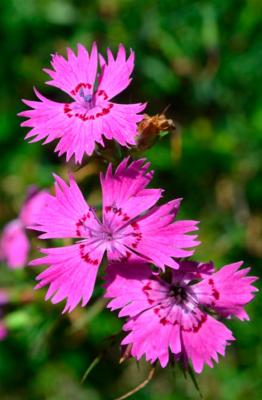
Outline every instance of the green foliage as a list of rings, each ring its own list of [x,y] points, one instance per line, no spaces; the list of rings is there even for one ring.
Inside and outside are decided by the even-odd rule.
[[[59,92],[43,85],[46,77],[40,70],[48,65],[50,52],[65,52],[66,45],[75,48],[78,41],[88,46],[94,39],[104,51],[108,45],[115,50],[120,41],[136,51],[136,66],[133,83],[120,98],[126,101],[148,101],[147,114],[160,113],[170,104],[167,116],[176,120],[177,132],[166,136],[144,154],[151,160],[156,172],[154,184],[166,188],[167,197],[184,197],[184,203],[180,216],[201,220],[200,231],[201,246],[195,256],[203,260],[213,259],[219,267],[228,262],[244,259],[247,265],[252,265],[254,274],[261,275],[259,263],[262,253],[262,185],[262,90],[261,61],[262,55],[261,0],[214,0],[210,1],[164,0],[146,0],[139,2],[132,0],[2,0],[0,18],[1,43],[0,128],[1,153],[0,218],[2,225],[16,216],[28,185],[36,184],[43,188],[52,182],[51,171],[61,171],[61,162],[53,152],[54,145],[26,144],[23,138],[26,130],[21,128],[16,114],[23,109],[20,98],[33,98],[32,86],[36,85],[43,93],[59,100]],[[85,310],[78,309],[68,316],[61,316],[62,307],[44,303],[44,292],[33,292],[35,270],[11,271],[1,264],[0,285],[8,288],[12,294],[6,313],[6,322],[9,329],[9,337],[0,344],[0,398],[4,400],[70,400],[74,399],[110,400],[134,388],[147,374],[148,368],[143,361],[139,368],[131,359],[118,366],[120,356],[117,344],[120,337],[121,323],[114,315],[103,309],[95,298]],[[261,400],[262,348],[261,338],[262,310],[258,299],[248,307],[251,323],[229,322],[238,340],[228,349],[226,358],[212,370],[207,368],[197,380],[205,399],[230,400]],[[148,386],[133,397],[138,400],[198,399],[199,395],[190,381],[185,381],[177,367],[174,372],[157,370],[156,376]],[[89,190],[86,195],[97,201],[98,195],[93,190],[97,181],[96,175],[85,179]],[[93,360],[100,356],[102,349],[103,355],[101,361],[90,373],[81,385],[81,379]],[[118,340],[107,337],[113,333]]]

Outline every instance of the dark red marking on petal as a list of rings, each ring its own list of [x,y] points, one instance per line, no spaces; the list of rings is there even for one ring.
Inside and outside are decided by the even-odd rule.
[[[181,330],[185,332],[190,332],[197,333],[200,329],[202,325],[206,322],[207,318],[207,314],[202,314],[201,318],[200,319],[197,323],[197,325],[196,325],[191,328],[185,328],[182,324],[181,326]]]
[[[84,122],[85,122],[89,120],[94,120],[97,118],[99,118],[109,113],[113,105],[111,104],[107,105],[109,106],[104,108],[99,112],[98,112],[95,114],[88,115],[87,113],[83,113],[75,112],[74,111],[70,106],[69,104],[65,104],[64,107],[64,113],[70,118],[74,116],[74,117],[78,118]]]
[[[152,290],[152,289],[149,282],[141,289],[144,291]]]
[[[107,100],[108,98],[108,96],[104,90],[100,90],[97,92],[97,96],[103,96],[104,100]]]
[[[135,237],[140,241],[142,238],[142,233],[140,232],[138,233],[136,232],[131,235],[134,237]]]
[[[119,216],[122,216],[122,221],[125,222],[129,220],[130,218],[125,212],[124,214],[121,208],[119,208],[110,206],[106,206],[105,208],[105,212],[107,213],[111,211],[115,214]]]
[[[165,326],[166,325],[168,325],[172,323],[164,317],[160,319],[160,323]]]
[[[207,320],[207,316],[206,314],[202,314],[202,316],[200,320],[197,325],[198,326],[194,326],[193,328],[193,332],[195,333],[198,332],[201,327],[206,320]]]
[[[95,266],[98,265],[99,262],[98,259],[94,259],[90,257],[89,253],[84,253],[84,248],[85,246],[80,245],[80,255],[81,259],[85,261],[85,262]]]
[[[86,220],[90,218],[90,212],[88,212],[82,216],[76,223],[76,234],[79,238],[81,235],[81,227],[84,227],[85,229],[85,224]]]
[[[159,307],[155,307],[157,308],[153,308],[155,309],[153,310],[156,315],[159,316],[160,308]]]
[[[102,114],[105,115],[108,113],[109,113],[110,109],[108,108],[103,108],[102,110]]]
[[[137,222],[132,222],[131,225],[133,228],[134,229],[136,230],[139,229],[139,226]]]
[[[214,284],[214,280],[210,278],[208,281],[208,283],[211,287],[212,289],[212,293],[213,297],[217,300],[220,298],[220,294],[218,290],[216,289]]]
[[[82,83],[77,84],[75,88],[69,92],[73,95],[76,95],[79,91],[82,88],[86,88],[91,89],[92,87],[93,86],[89,83],[85,83],[81,82]]]
[[[142,238],[142,234],[139,230],[139,226],[137,222],[132,222],[131,224],[132,228],[137,232],[132,233],[132,236],[136,238],[135,242],[134,242],[130,245],[134,248],[138,248],[137,247]]]

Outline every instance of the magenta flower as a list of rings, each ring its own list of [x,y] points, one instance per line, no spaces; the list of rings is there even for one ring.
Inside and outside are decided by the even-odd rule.
[[[160,206],[155,205],[162,195],[162,190],[145,188],[153,177],[153,171],[148,172],[149,164],[144,159],[135,161],[128,165],[128,157],[121,162],[114,174],[110,164],[104,177],[101,173],[101,182],[103,198],[102,221],[99,220],[94,210],[86,203],[81,192],[72,176],[68,187],[61,178],[56,176],[55,196],[50,195],[46,207],[37,217],[37,223],[31,228],[44,232],[39,238],[45,239],[56,238],[74,238],[79,240],[75,244],[65,247],[42,249],[46,257],[35,260],[30,264],[35,265],[46,264],[50,266],[36,278],[40,281],[36,288],[40,288],[50,284],[46,299],[52,298],[53,304],[67,299],[64,311],[72,311],[81,300],[82,306],[86,305],[92,294],[98,269],[105,251],[110,259],[126,261],[132,254],[138,255],[142,259],[153,262],[157,267],[164,269],[165,265],[175,268],[180,267],[173,257],[184,257],[192,254],[194,250],[185,250],[198,244],[195,237],[186,233],[197,230],[196,221],[174,221],[180,204],[180,198]]]
[[[1,236],[0,243],[0,259],[6,261],[7,265],[11,268],[21,268],[25,266],[27,260],[30,244],[28,239],[23,225],[20,219],[16,219],[9,222],[4,228]]]
[[[47,194],[47,191],[38,191],[35,189],[29,195],[22,207],[18,218],[9,222],[4,228],[0,240],[0,260],[5,260],[7,264],[10,268],[21,268],[26,265],[30,248],[30,244],[26,232],[26,227],[32,223],[35,219],[35,217],[39,211],[44,206]]]
[[[8,333],[6,326],[1,320],[0,323],[0,341],[4,340],[7,337]]]
[[[21,221],[24,227],[26,227],[30,225],[34,222],[36,217],[41,209],[44,208],[47,200],[48,191],[46,190],[40,190],[35,186],[31,186],[28,190],[26,199],[25,200],[22,206],[20,211],[19,218]]]
[[[59,141],[55,149],[59,156],[65,153],[67,162],[74,154],[76,163],[80,163],[85,153],[90,156],[94,150],[96,142],[104,145],[103,136],[107,139],[114,139],[123,146],[134,145],[137,132],[137,123],[143,119],[143,115],[137,115],[145,109],[145,104],[116,104],[110,100],[124,90],[131,82],[130,76],[134,67],[134,54],[132,50],[127,60],[124,47],[120,44],[116,60],[108,48],[107,53],[108,61],[106,62],[102,56],[98,54],[96,45],[94,42],[90,55],[83,45],[78,44],[78,52],[76,56],[71,49],[67,50],[68,60],[57,54],[52,56],[51,64],[54,70],[43,69],[53,79],[46,83],[65,91],[73,100],[69,103],[60,103],[49,100],[43,96],[35,89],[35,93],[40,101],[22,101],[32,109],[20,113],[19,115],[28,119],[20,125],[32,128],[30,132],[26,135],[26,139],[34,137],[33,142],[45,139],[45,144],[59,138]],[[101,70],[100,76],[98,72],[98,57]]]
[[[9,302],[9,298],[8,294],[6,290],[0,288],[0,341],[4,340],[7,336],[8,335],[8,331],[4,321],[2,320],[3,312],[3,306],[4,306]]]
[[[118,263],[112,263],[108,268],[106,278],[106,297],[114,299],[107,305],[112,310],[121,308],[119,316],[129,318],[123,329],[130,332],[124,339],[122,345],[131,345],[131,355],[138,359],[145,355],[147,361],[154,362],[158,359],[162,367],[167,366],[169,359],[169,349],[174,355],[174,359],[182,359],[185,364],[191,359],[194,370],[199,374],[202,370],[205,363],[213,367],[213,360],[218,361],[218,354],[224,355],[225,348],[234,338],[231,331],[222,323],[208,313],[210,311],[224,317],[229,317],[234,315],[242,320],[249,319],[243,307],[254,298],[253,292],[257,290],[252,284],[257,278],[247,276],[249,268],[239,270],[242,262],[227,265],[215,272],[212,263],[203,264],[190,261],[180,261],[180,270],[170,270],[169,280],[154,274],[147,264],[131,260],[125,265]]]

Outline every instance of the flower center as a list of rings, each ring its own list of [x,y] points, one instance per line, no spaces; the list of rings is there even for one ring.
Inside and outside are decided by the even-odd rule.
[[[64,103],[64,112],[68,118],[74,117],[78,118],[84,122],[97,119],[111,112],[114,103],[108,103],[108,97],[107,93],[103,90],[99,90],[95,91],[92,85],[89,83],[80,82],[71,92],[74,97],[75,101],[71,103]]]
[[[84,102],[80,104],[83,106],[88,110],[89,110],[95,106],[94,101],[94,97],[93,95],[89,93],[85,93],[85,92],[82,86],[81,89],[79,91],[79,95],[82,99],[83,97]]]
[[[188,301],[188,292],[186,287],[184,287],[176,285],[172,285],[170,289],[169,295],[174,298],[175,298],[176,302],[179,304],[183,303]]]

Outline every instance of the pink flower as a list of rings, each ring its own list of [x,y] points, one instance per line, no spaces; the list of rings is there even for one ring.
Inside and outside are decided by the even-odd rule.
[[[4,340],[7,336],[8,335],[8,331],[4,321],[2,319],[3,312],[2,307],[6,305],[8,303],[9,299],[9,298],[8,294],[6,290],[0,288],[0,341]]]
[[[167,366],[169,359],[169,349],[174,355],[175,360],[180,358],[186,363],[191,359],[194,370],[199,374],[202,370],[205,363],[213,367],[213,360],[218,361],[218,354],[224,355],[226,346],[234,339],[230,330],[222,323],[209,314],[208,311],[216,312],[219,316],[227,317],[234,315],[241,319],[249,319],[243,307],[254,298],[253,294],[257,289],[251,285],[257,278],[247,276],[249,268],[239,270],[242,262],[227,265],[215,272],[212,263],[203,264],[190,261],[181,261],[179,270],[170,270],[166,278],[153,274],[148,265],[131,259],[126,265],[114,262],[108,268],[106,278],[106,292],[105,297],[114,299],[107,305],[112,311],[121,308],[119,316],[129,318],[123,329],[130,332],[122,341],[122,345],[131,344],[131,355],[138,359],[145,355],[147,361],[154,362],[158,359],[162,367]]]
[[[32,186],[28,191],[28,194],[26,199],[21,209],[19,217],[25,227],[26,227],[32,224],[35,220],[40,210],[45,207],[48,191],[44,190],[39,191],[37,187]]]
[[[67,162],[74,154],[76,163],[81,163],[84,154],[91,155],[97,142],[104,146],[103,137],[110,140],[114,139],[123,146],[134,145],[137,132],[137,123],[143,119],[142,115],[137,114],[144,110],[145,105],[140,103],[132,104],[116,104],[110,100],[124,90],[131,82],[130,76],[134,67],[134,54],[132,50],[127,60],[124,47],[120,44],[116,60],[108,48],[107,53],[108,61],[106,62],[102,56],[98,54],[96,45],[94,42],[90,55],[83,45],[78,44],[78,52],[76,56],[71,49],[67,50],[68,59],[56,54],[52,56],[51,64],[54,70],[43,69],[52,79],[46,83],[65,91],[73,100],[69,103],[60,103],[49,100],[43,96],[35,89],[35,93],[40,101],[22,101],[32,109],[19,113],[20,116],[29,118],[20,125],[32,128],[30,132],[26,135],[26,139],[34,137],[33,142],[45,139],[45,144],[59,138],[55,151],[61,156],[65,153]],[[98,58],[101,70],[98,76]]]
[[[8,333],[7,329],[5,325],[1,320],[0,322],[0,341],[4,340],[7,337]]]
[[[40,209],[44,206],[47,193],[46,191],[38,191],[34,190],[22,206],[20,214],[18,218],[9,222],[4,228],[0,240],[0,259],[5,260],[10,268],[21,268],[26,265],[30,248],[30,244],[25,229],[35,218]]]
[[[45,209],[38,215],[37,223],[31,228],[44,232],[39,238],[45,239],[56,238],[75,238],[79,241],[72,245],[65,247],[42,249],[46,257],[35,260],[30,264],[35,265],[46,264],[50,266],[36,278],[40,281],[36,288],[40,288],[50,284],[46,299],[52,298],[53,304],[67,299],[64,311],[72,311],[82,299],[82,306],[86,305],[92,294],[98,269],[105,251],[110,259],[127,260],[132,254],[136,254],[145,260],[153,262],[156,266],[164,270],[165,265],[177,269],[179,265],[172,257],[184,257],[192,254],[193,250],[185,250],[198,244],[195,237],[186,234],[197,229],[195,221],[174,221],[180,204],[180,199],[174,200],[164,205],[158,206],[154,205],[161,198],[162,190],[158,189],[147,189],[146,187],[152,178],[154,172],[148,170],[150,164],[143,160],[137,160],[128,165],[128,157],[121,162],[114,174],[110,164],[104,177],[101,173],[101,181],[103,198],[102,221],[99,220],[94,209],[87,204],[73,177],[71,177],[69,186],[60,178],[56,176],[55,196],[50,196]]]
[[[0,242],[0,259],[5,260],[10,268],[20,268],[24,267],[27,261],[28,254],[30,246],[24,227],[22,223],[19,219],[11,221],[4,227]]]

